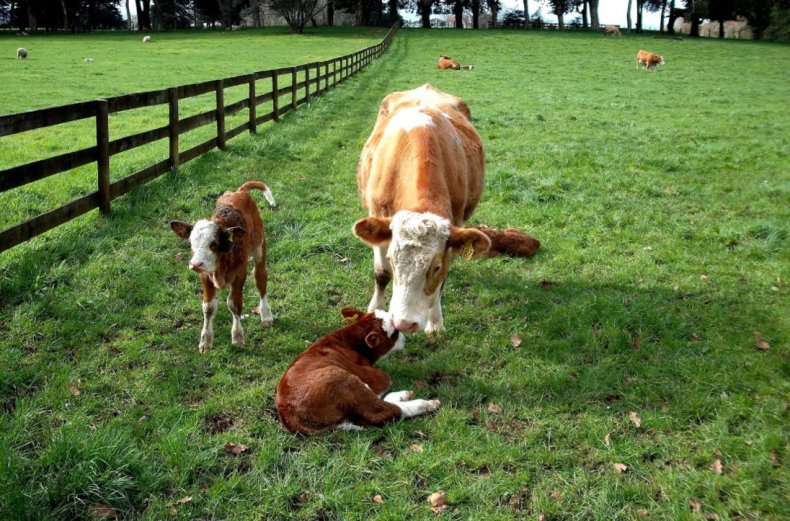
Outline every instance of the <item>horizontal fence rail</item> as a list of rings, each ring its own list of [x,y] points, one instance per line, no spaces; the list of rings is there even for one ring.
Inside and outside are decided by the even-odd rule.
[[[79,150],[0,170],[0,193],[92,163],[97,165],[97,191],[87,194],[60,207],[13,226],[0,232],[0,253],[95,209],[109,213],[112,200],[215,148],[225,150],[227,141],[245,132],[256,133],[258,125],[274,120],[349,78],[380,56],[389,46],[400,25],[395,23],[380,43],[353,53],[325,61],[251,73],[228,78],[115,97],[8,115],[0,116],[0,137],[89,118],[96,119],[96,145]],[[112,140],[109,131],[109,114],[158,105],[168,105],[168,125]],[[169,142],[169,157],[117,181],[110,182],[110,156],[167,138]],[[215,98],[215,109],[182,118],[179,114],[180,100],[212,93]],[[216,124],[216,136],[186,150],[180,150],[179,135],[212,123]],[[248,96],[227,106],[224,101],[224,89],[248,85]],[[248,120],[232,129],[226,129],[225,118],[248,109]],[[268,79],[271,83],[271,92],[256,94],[256,81]],[[258,105],[271,103],[272,111],[261,114],[257,111]],[[305,79],[297,82],[300,72]],[[298,98],[300,90],[305,94]]]

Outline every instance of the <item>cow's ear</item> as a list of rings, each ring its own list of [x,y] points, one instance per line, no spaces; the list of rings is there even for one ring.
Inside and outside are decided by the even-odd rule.
[[[189,239],[193,227],[189,224],[181,221],[170,221],[170,226],[173,231],[180,237],[184,239]]]
[[[371,246],[380,246],[392,239],[392,232],[390,228],[391,218],[366,217],[356,222],[353,227],[353,233],[361,240]]]
[[[451,225],[451,234],[447,245],[453,248],[455,253],[468,259],[485,255],[489,250],[491,246],[491,242],[487,235],[480,231],[474,228],[462,228]]]
[[[240,239],[246,235],[246,230],[241,227],[238,226],[220,230],[219,241],[219,250],[226,253],[232,250],[234,240]]]
[[[378,334],[371,332],[365,338],[365,342],[369,348],[374,349],[380,345],[382,340]]]

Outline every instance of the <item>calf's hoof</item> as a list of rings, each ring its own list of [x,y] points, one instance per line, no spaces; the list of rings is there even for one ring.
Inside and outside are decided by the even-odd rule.
[[[392,403],[402,402],[410,400],[414,397],[415,392],[408,390],[403,391],[395,392],[388,393],[384,398],[385,401]]]

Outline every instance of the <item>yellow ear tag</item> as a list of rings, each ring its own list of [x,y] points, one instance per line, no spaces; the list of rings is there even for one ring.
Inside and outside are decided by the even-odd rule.
[[[460,256],[467,260],[471,260],[474,254],[474,249],[472,245],[472,241],[469,241],[463,245],[458,251],[459,256]]]
[[[345,324],[352,324],[358,320],[359,316],[358,314],[354,314],[353,316],[345,317],[344,316],[342,322]]]

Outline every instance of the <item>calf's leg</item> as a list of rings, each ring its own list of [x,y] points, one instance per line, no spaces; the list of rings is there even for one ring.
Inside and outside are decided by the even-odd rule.
[[[211,349],[213,342],[213,321],[217,311],[216,289],[211,281],[205,274],[201,274],[201,282],[203,289],[203,298],[202,307],[204,319],[199,344],[199,351],[202,355]]]
[[[267,296],[267,286],[268,276],[265,261],[265,247],[259,247],[253,251],[253,257],[254,263],[253,276],[260,296],[259,305],[259,311],[261,322],[265,325],[271,325],[274,321],[272,312],[269,306]]]
[[[232,344],[239,346],[244,346],[244,337],[243,328],[241,322],[241,313],[243,309],[243,287],[246,277],[246,273],[235,279],[231,286],[231,291],[227,299],[227,304],[228,308],[232,314],[233,319],[232,332]]]

